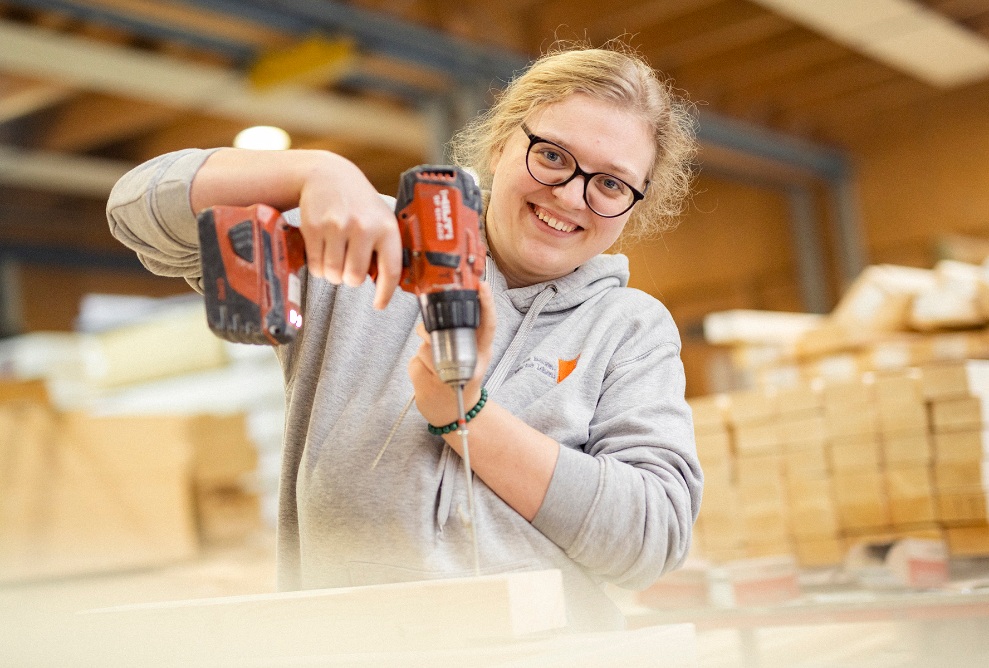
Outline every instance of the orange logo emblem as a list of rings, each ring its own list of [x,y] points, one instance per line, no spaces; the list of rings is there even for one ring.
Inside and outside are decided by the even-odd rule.
[[[580,356],[579,354],[577,357],[571,360],[566,360],[558,359],[558,364],[557,383],[560,383],[568,377],[576,367]]]

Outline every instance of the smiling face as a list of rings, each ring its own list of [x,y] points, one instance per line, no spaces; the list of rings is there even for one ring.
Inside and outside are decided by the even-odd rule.
[[[487,239],[492,255],[507,279],[509,287],[519,287],[555,279],[568,274],[591,258],[607,250],[618,239],[631,212],[615,218],[603,218],[589,209],[583,198],[584,178],[579,176],[563,186],[545,186],[536,181],[526,169],[526,153],[530,140],[520,126],[492,162],[493,179],[486,221]],[[585,172],[603,172],[616,176],[637,188],[643,189],[655,157],[650,127],[641,117],[611,103],[576,93],[560,102],[540,108],[525,120],[532,133],[567,148]]]

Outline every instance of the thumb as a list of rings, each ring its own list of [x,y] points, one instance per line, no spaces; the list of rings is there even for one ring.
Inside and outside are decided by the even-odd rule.
[[[477,344],[479,351],[483,350],[485,351],[489,350],[493,343],[496,327],[497,316],[492,293],[489,283],[483,281],[479,283],[478,295],[480,306],[480,315],[479,326],[477,332]]]

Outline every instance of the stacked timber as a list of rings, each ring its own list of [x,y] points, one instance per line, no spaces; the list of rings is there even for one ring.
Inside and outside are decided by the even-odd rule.
[[[160,565],[194,556],[198,549],[189,484],[191,449],[185,425],[170,418],[95,417],[79,413],[58,411],[45,401],[9,398],[0,405],[0,581],[6,582],[56,577]],[[14,388],[37,385],[5,381],[8,396]]]
[[[913,367],[880,374],[866,373],[853,380],[807,383],[785,388],[767,387],[690,399],[695,415],[701,416],[696,429],[699,454],[706,473],[706,489],[695,538],[700,555],[715,562],[775,555],[793,554],[804,567],[841,564],[851,543],[902,538],[939,538],[947,541],[952,556],[989,555],[989,522],[986,514],[989,476],[989,360],[964,360]]]
[[[242,350],[213,336],[206,326],[201,300],[165,308],[158,314],[98,332],[33,333],[0,342],[0,580],[37,579],[159,565],[195,555],[201,548],[241,542],[273,524],[264,518],[265,495],[276,488],[283,406],[281,374],[271,349]],[[264,425],[264,444],[258,437],[258,423]],[[270,475],[261,477],[262,455]]]
[[[735,373],[743,388],[764,385],[787,386],[821,377],[836,380],[853,380],[863,372],[884,373],[935,362],[989,357],[989,266],[943,259],[932,270],[881,264],[868,267],[851,285],[829,315],[744,310],[713,313],[705,318],[705,336],[710,343],[728,347]]]

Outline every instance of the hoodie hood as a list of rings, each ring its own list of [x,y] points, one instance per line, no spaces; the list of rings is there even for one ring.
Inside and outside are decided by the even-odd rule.
[[[503,292],[510,300],[517,311],[524,314],[531,308],[538,295],[550,287],[554,289],[557,295],[540,310],[550,313],[568,310],[584,302],[605,290],[617,287],[626,287],[629,279],[629,266],[627,257],[619,254],[601,254],[589,260],[568,275],[549,281],[519,288],[509,289],[504,277],[492,261],[487,262],[489,274],[488,279],[496,292]]]

